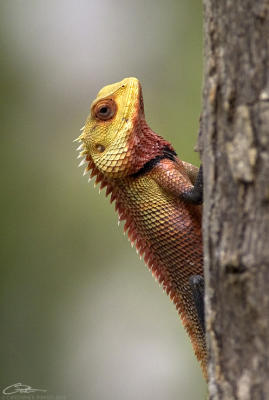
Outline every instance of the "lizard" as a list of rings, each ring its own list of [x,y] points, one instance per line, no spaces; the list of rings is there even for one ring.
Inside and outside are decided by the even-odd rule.
[[[203,282],[203,261],[201,219],[202,167],[198,168],[189,163],[180,160],[171,144],[150,129],[145,119],[144,107],[141,84],[137,78],[127,78],[119,82],[106,86],[100,90],[92,104],[90,113],[80,135],[75,141],[81,142],[78,148],[80,152],[78,158],[83,158],[78,166],[86,165],[84,174],[90,172],[90,180],[95,177],[95,185],[100,183],[100,189],[106,189],[106,196],[110,196],[111,203],[115,200],[115,207],[120,221],[125,221],[124,228],[131,243],[136,245],[137,250],[153,274],[173,301],[193,346],[196,356],[200,363],[204,377],[207,379],[207,354],[204,327]]]

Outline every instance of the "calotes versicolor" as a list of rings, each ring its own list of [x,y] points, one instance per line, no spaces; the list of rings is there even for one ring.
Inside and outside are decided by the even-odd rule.
[[[78,149],[83,160],[80,165],[86,164],[85,173],[91,172],[90,178],[96,176],[96,183],[100,183],[100,188],[106,188],[106,194],[111,196],[111,202],[115,201],[115,207],[120,219],[125,221],[124,229],[153,274],[161,284],[176,306],[184,326],[189,334],[196,355],[201,364],[203,372],[206,378],[207,355],[204,330],[203,309],[203,261],[201,223],[201,192],[202,170],[188,163],[181,161],[170,143],[152,131],[145,120],[142,92],[140,82],[135,78],[127,78],[122,81],[105,87],[99,92],[91,107],[91,111],[81,134],[76,140],[82,142]]]

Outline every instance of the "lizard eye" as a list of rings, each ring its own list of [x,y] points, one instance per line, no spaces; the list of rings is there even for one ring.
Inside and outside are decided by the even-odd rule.
[[[97,119],[105,121],[113,118],[115,114],[116,110],[116,103],[111,99],[107,99],[101,101],[94,106],[93,113],[94,115]]]

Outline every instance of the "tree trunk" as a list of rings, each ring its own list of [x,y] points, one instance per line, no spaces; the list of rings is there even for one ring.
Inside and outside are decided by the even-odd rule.
[[[204,170],[204,244],[205,258],[207,334],[209,353],[209,387],[210,399],[241,399],[248,400],[269,399],[269,0],[204,0],[205,52],[205,70],[203,99],[202,132],[200,140]]]

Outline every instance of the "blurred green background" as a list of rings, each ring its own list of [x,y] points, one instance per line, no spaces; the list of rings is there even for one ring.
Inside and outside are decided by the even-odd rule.
[[[0,394],[6,386],[19,382],[47,390],[47,397],[55,400],[57,395],[71,400],[204,399],[206,390],[201,372],[174,306],[159,287],[117,226],[117,217],[103,193],[99,194],[77,168],[77,155],[73,141],[89,112],[90,104],[101,87],[129,76],[136,76],[142,82],[147,120],[152,129],[171,141],[182,159],[198,164],[198,155],[193,150],[197,136],[200,107],[202,67],[202,12],[200,2],[195,0],[138,1],[108,0],[99,1],[83,0],[0,0],[1,64],[1,245],[1,359]]]

